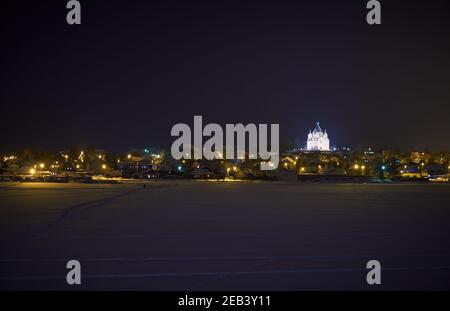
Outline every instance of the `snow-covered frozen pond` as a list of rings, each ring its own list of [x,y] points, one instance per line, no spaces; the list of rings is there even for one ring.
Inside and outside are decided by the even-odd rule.
[[[48,184],[40,183],[0,184],[0,284],[3,289],[187,290],[309,290],[374,289],[366,284],[366,262],[371,259],[380,260],[382,267],[382,285],[377,289],[450,289],[450,184],[350,184],[328,183],[151,181],[144,189],[143,184]],[[80,260],[82,267],[82,284],[74,287],[66,284],[66,262],[71,259]]]

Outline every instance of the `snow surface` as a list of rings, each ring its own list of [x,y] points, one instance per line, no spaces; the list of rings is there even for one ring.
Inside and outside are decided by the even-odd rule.
[[[362,290],[450,289],[450,184],[367,184],[252,182],[162,181],[150,181],[144,188],[142,184],[96,184],[0,183],[0,288],[10,290],[20,289],[173,290]],[[366,262],[372,259],[380,260],[382,267],[382,285],[375,288],[366,284]],[[82,284],[77,286],[66,285],[66,262],[71,259],[80,260],[82,268]]]

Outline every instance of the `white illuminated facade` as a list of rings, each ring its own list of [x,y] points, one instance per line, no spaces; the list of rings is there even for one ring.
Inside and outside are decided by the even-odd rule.
[[[329,151],[330,149],[330,143],[327,132],[322,131],[321,127],[320,126],[318,121],[315,126],[314,130],[309,132],[307,140],[307,150],[312,151]]]

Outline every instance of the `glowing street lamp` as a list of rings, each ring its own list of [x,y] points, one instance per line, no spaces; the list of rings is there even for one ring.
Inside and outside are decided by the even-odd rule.
[[[101,168],[105,170],[106,169],[106,165],[104,163],[102,166],[103,167]]]
[[[365,175],[365,169],[366,169],[365,165],[362,165],[361,168],[361,175]]]
[[[29,172],[30,172],[30,174],[34,175],[36,171],[34,168],[31,168]]]
[[[41,171],[45,166],[44,163],[40,163],[39,168],[40,166]]]
[[[359,169],[359,165],[357,164],[355,164],[354,167],[355,170],[358,170]]]

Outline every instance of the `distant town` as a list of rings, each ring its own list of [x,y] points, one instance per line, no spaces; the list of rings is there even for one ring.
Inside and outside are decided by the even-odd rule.
[[[114,153],[102,149],[88,148],[84,150],[74,148],[56,153],[26,149],[19,153],[4,154],[0,163],[0,181],[36,181],[59,182],[114,183],[126,180],[165,179],[202,179],[231,181],[250,180],[277,180],[375,182],[418,181],[449,182],[450,172],[450,151],[432,152],[416,150],[407,152],[388,150],[375,150],[371,148],[364,150],[352,150],[347,147],[338,148],[330,147],[330,138],[327,132],[322,130],[318,121],[314,129],[308,133],[305,148],[292,148],[281,152],[279,167],[274,171],[265,171],[260,169],[261,160],[251,158],[247,152],[245,157],[230,160],[223,157],[225,150],[216,151],[217,154],[213,160],[174,159],[168,150],[151,148],[132,149],[125,153]]]
[[[235,160],[223,159],[223,150],[212,160],[197,160],[187,159],[175,160],[167,150],[150,148],[132,149],[124,154],[113,153],[102,149],[89,148],[84,151],[74,148],[56,153],[26,149],[17,154],[4,154],[0,163],[0,181],[97,182],[119,182],[124,179],[200,179],[223,180],[255,180],[346,181],[358,182],[421,181],[449,182],[450,170],[450,152],[436,152],[418,151],[402,152],[390,150],[355,150],[345,147],[339,149],[330,147],[330,140],[327,132],[321,129],[318,121],[315,127],[307,136],[306,148],[295,148],[283,151],[280,155],[281,160],[278,169],[271,171],[260,171],[260,160],[250,159],[247,153],[245,157]]]

